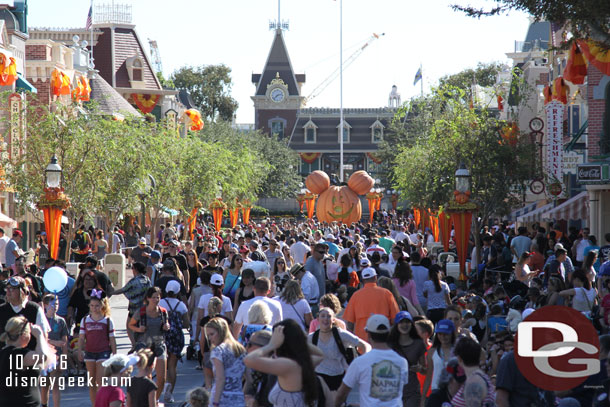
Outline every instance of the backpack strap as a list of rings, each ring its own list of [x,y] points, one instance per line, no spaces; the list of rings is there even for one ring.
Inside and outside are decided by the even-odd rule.
[[[339,332],[337,328],[333,326],[331,330],[332,330],[333,337],[340,352],[344,357],[347,362],[347,355],[346,350],[340,337],[340,336]]]
[[[312,337],[312,344],[316,346],[317,346],[319,338],[320,331],[319,329],[315,331]]]

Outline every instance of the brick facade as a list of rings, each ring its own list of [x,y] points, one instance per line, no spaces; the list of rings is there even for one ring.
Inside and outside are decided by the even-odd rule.
[[[38,44],[36,45],[26,45],[26,60],[46,60],[50,57],[47,52],[47,45]]]

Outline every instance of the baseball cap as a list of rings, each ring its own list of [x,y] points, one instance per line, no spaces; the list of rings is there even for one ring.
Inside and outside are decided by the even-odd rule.
[[[370,262],[367,258],[363,258],[360,260],[360,264],[362,267],[366,267],[370,266],[371,263]]]
[[[180,242],[176,240],[171,240],[170,243],[175,246],[178,247],[180,246]]]
[[[373,314],[368,319],[365,328],[366,331],[370,333],[388,333],[390,330],[390,324],[388,319],[385,315]]]
[[[141,237],[139,241],[140,244],[147,244],[146,238],[145,237]]]
[[[371,267],[366,267],[368,268],[363,269],[361,273],[362,277],[362,279],[369,279],[375,277],[377,274],[375,269]]]
[[[410,313],[406,311],[401,311],[397,313],[395,317],[394,324],[397,324],[403,320],[406,319],[411,320],[409,321],[413,322],[413,319]]]
[[[210,285],[218,286],[222,286],[224,283],[224,281],[222,275],[218,274],[213,274],[210,280]]]
[[[158,250],[154,250],[150,253],[150,257],[153,258],[161,258],[161,254]]]
[[[163,263],[162,268],[174,270],[176,265],[174,261],[171,259],[166,259]]]
[[[14,231],[13,229],[12,236],[15,236],[13,237],[17,236],[22,237],[22,232],[20,230],[16,229]]]
[[[13,276],[8,280],[8,284],[13,287],[25,288],[26,287],[26,283],[24,279],[21,277],[17,276]]]
[[[443,319],[438,322],[435,329],[435,332],[438,333],[450,334],[454,332],[455,328],[453,322],[449,320]]]
[[[180,292],[180,285],[178,281],[174,280],[171,280],[167,283],[165,291],[169,293],[169,292],[176,293],[176,294]]]
[[[331,240],[333,241],[335,240],[335,236],[331,233],[328,233],[325,237],[325,239]]]
[[[554,247],[554,249],[555,251],[559,249],[564,249],[564,245],[561,243],[556,243]]]

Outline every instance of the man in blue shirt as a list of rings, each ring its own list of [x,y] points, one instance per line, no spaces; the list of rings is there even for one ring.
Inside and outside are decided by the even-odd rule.
[[[12,275],[15,275],[17,272],[15,265],[15,261],[19,255],[19,244],[22,238],[22,232],[17,229],[12,232],[12,238],[7,244],[5,249],[5,253],[6,267],[11,268],[13,272]]]

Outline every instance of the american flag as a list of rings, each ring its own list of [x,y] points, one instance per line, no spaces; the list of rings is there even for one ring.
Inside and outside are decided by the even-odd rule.
[[[91,29],[92,23],[92,5],[89,10],[87,18],[86,23],[85,29],[87,30]]]

